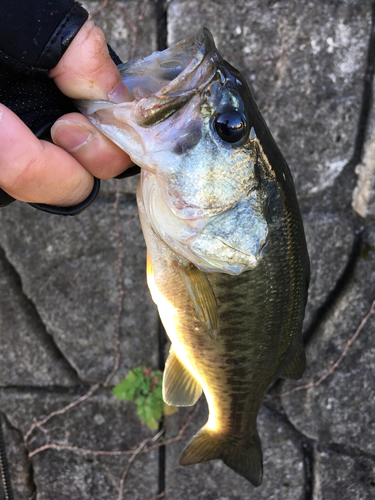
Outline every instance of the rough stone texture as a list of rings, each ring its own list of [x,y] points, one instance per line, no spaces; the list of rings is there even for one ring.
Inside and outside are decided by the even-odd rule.
[[[285,397],[283,404],[292,423],[302,432],[315,440],[327,443],[337,443],[359,449],[371,455],[375,455],[375,427],[374,423],[375,401],[375,387],[374,383],[375,361],[374,333],[375,329],[375,316],[373,314],[343,361],[330,377],[321,384],[306,391],[300,391]],[[354,333],[369,309],[372,301],[375,297],[375,257],[373,249],[369,254],[363,253],[363,257],[358,260],[352,281],[346,291],[338,301],[329,318],[316,333],[307,348],[307,367],[303,378],[297,384],[285,383],[284,389],[319,379],[339,357],[347,342]],[[367,228],[364,247],[375,249],[375,232],[373,224]]]
[[[71,385],[78,382],[76,375],[70,366],[55,347],[43,324],[31,303],[27,300],[22,292],[20,280],[5,258],[4,253],[0,249],[0,330],[1,334],[0,353],[1,368],[0,373],[0,386],[14,385],[37,385],[46,386],[55,384],[64,385]]]
[[[99,457],[49,449],[28,459],[21,438],[35,418],[40,419],[51,411],[60,409],[87,391],[88,387],[77,387],[84,382],[103,382],[114,367],[117,320],[121,343],[119,369],[110,384],[115,384],[125,376],[129,369],[139,365],[158,366],[158,341],[159,319],[146,285],[145,268],[146,250],[140,227],[135,200],[136,178],[102,182],[101,192],[93,207],[75,218],[50,216],[21,203],[15,203],[0,212],[0,387],[7,387],[2,394],[0,408],[6,419],[3,425],[11,471],[12,484],[16,500],[117,499],[120,478],[129,456]],[[69,413],[52,418],[45,426],[48,432],[37,431],[28,442],[31,450],[46,442],[63,443],[95,449],[117,450],[135,447],[152,432],[140,422],[133,403],[119,403],[106,389]],[[123,60],[143,56],[156,49],[156,20],[154,3],[133,2],[118,2],[95,20],[105,30],[107,40]],[[124,498],[141,499],[158,492],[158,451],[141,455],[134,461],[125,482]],[[117,218],[115,204],[117,190],[120,195]],[[0,500],[5,499],[0,479]],[[89,6],[91,10],[98,6],[97,2]],[[138,25],[137,38],[133,28]],[[124,295],[120,304],[120,289]]]
[[[65,413],[54,417],[42,426],[34,431],[29,442],[31,452],[49,442],[65,445],[72,445],[91,450],[125,450],[137,448],[140,436],[151,436],[152,432],[142,425],[134,410],[134,403],[119,402],[108,390],[96,392],[89,400]],[[33,470],[33,479],[38,494],[37,499],[48,500],[52,498],[64,500],[91,500],[95,498],[112,500],[118,493],[119,480],[130,455],[120,457],[100,456],[50,449],[37,454],[32,458]],[[28,431],[34,419],[40,420],[52,411],[59,410],[85,393],[82,388],[78,390],[60,391],[53,389],[26,390],[2,389],[0,393],[0,407],[6,411],[9,423],[23,435]],[[126,481],[124,492],[125,498],[140,499],[155,492],[157,481],[157,453],[152,452],[139,456]],[[17,476],[20,465],[12,461],[10,456],[10,465],[12,477]],[[28,499],[24,492],[19,498]],[[23,463],[24,474],[28,464]],[[143,476],[142,482],[139,481],[139,475]]]
[[[12,489],[15,499],[27,499],[32,498],[34,491],[34,486],[31,480],[31,465],[27,457],[27,454],[23,445],[22,436],[18,430],[13,428],[0,413],[0,424],[2,428],[6,448],[10,471]],[[0,500],[5,500],[5,495],[1,487],[0,490]]]
[[[331,450],[320,451],[315,451],[315,462],[316,466],[315,475],[314,493],[313,500],[328,500],[332,499],[349,500],[372,500],[375,495],[375,460],[368,457],[348,456],[344,454],[340,454]]]
[[[17,203],[0,213],[2,227],[0,242],[10,260],[22,278],[23,290],[35,305],[48,331],[63,354],[82,379],[88,381],[100,381],[112,370],[114,363],[114,350],[119,291],[117,264],[120,242],[122,247],[122,284],[125,294],[123,300],[124,312],[121,316],[121,334],[124,340],[121,345],[123,365],[128,369],[136,364],[157,363],[152,338],[156,343],[157,316],[146,285],[145,270],[146,249],[141,231],[135,202],[121,202],[119,212],[121,224],[120,241],[116,233],[114,205],[99,200],[95,203],[95,210],[86,211],[74,218],[53,217],[37,211],[26,205]],[[128,340],[133,339],[129,350]]]
[[[354,224],[352,220],[341,213],[318,211],[320,212],[309,213],[303,216],[307,244],[309,251],[311,270],[311,277],[309,293],[309,298],[306,310],[304,325],[309,325],[318,307],[324,303],[328,295],[335,285],[337,281],[344,271],[353,246],[354,238]]]
[[[304,473],[302,448],[299,437],[285,421],[276,413],[266,406],[262,406],[258,419],[258,430],[262,443],[264,462],[264,475],[262,485],[256,489],[244,479],[235,474],[232,470],[225,466],[221,460],[217,460],[192,466],[182,467],[178,465],[179,457],[191,438],[207,422],[208,408],[203,399],[197,416],[189,427],[183,440],[177,441],[169,446],[167,450],[167,459],[166,490],[167,498],[178,500],[230,500],[288,500],[292,498],[298,499],[303,497],[304,485]],[[180,409],[178,416],[167,417],[168,438],[174,436],[187,417],[189,410]]]
[[[252,87],[260,109],[292,170],[303,214],[312,267],[310,295],[304,328],[310,332],[307,350],[308,366],[303,380],[274,387],[282,391],[323,375],[338,357],[375,298],[375,248],[373,159],[375,130],[374,109],[367,125],[363,155],[352,160],[360,128],[366,126],[361,111],[373,1],[305,0],[300,2],[248,0],[222,1],[174,0],[167,2],[167,32],[169,44],[195,32],[203,25],[209,26],[224,57],[244,73]],[[92,456],[61,450],[45,450],[28,460],[21,438],[35,419],[40,419],[74,401],[88,390],[88,383],[103,381],[113,368],[120,290],[124,293],[119,321],[120,345],[120,368],[110,383],[115,384],[134,366],[144,364],[158,366],[158,318],[145,283],[145,249],[135,205],[136,178],[103,182],[99,198],[92,207],[75,219],[50,216],[18,203],[0,211],[0,405],[16,500],[41,500],[116,499],[118,485],[127,457]],[[234,500],[265,499],[306,500],[369,499],[375,496],[374,353],[375,316],[371,318],[337,370],[319,386],[282,398],[285,415],[276,397],[263,404],[258,421],[265,460],[263,485],[257,490],[218,461],[185,468],[178,467],[178,458],[187,441],[205,422],[207,409],[204,404],[182,440],[166,447],[165,486],[167,500]],[[33,434],[28,442],[31,450],[48,442],[76,445],[96,450],[133,448],[152,433],[139,422],[133,403],[119,403],[103,386],[88,401],[64,414],[55,416]],[[111,2],[94,18],[122,60],[146,56],[157,48],[157,17],[161,2],[143,1]],[[126,478],[124,499],[143,500],[158,492],[158,451],[137,457]],[[167,436],[176,435],[187,411],[183,409],[166,419]],[[119,192],[119,235],[116,226],[115,196]],[[102,2],[83,2],[92,13]],[[352,254],[362,227],[360,253]],[[352,271],[346,266],[354,258]],[[0,484],[0,500],[5,499]],[[120,272],[117,265],[122,251]]]
[[[150,1],[144,2],[135,0],[125,1],[121,1],[111,2],[111,5],[97,13],[93,19],[96,25],[102,29],[106,36],[107,43],[112,47],[123,62],[146,56],[157,49],[156,32],[157,34],[155,3]],[[92,15],[104,2],[98,1],[83,0],[81,3]]]

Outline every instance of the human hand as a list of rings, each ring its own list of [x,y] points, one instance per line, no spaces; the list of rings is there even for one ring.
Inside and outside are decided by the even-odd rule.
[[[9,109],[0,104],[0,187],[14,198],[22,201],[62,206],[76,205],[86,199],[93,189],[93,176],[103,179],[111,178],[121,173],[133,164],[128,155],[105,137],[81,113],[70,113],[57,120],[50,131],[55,145],[36,138],[29,128]],[[56,67],[49,74],[62,92],[69,97],[77,99],[104,99],[119,102],[132,100],[132,95],[122,82],[120,75],[108,52],[103,33],[91,21],[87,21],[76,36]]]

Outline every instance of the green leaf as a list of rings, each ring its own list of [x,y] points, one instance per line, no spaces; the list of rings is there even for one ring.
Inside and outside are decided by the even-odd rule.
[[[143,402],[144,403],[138,404],[137,405],[137,412],[140,418],[146,423],[151,419],[153,418],[152,412],[152,408]]]
[[[145,396],[142,395],[138,396],[135,400],[135,401],[137,405],[137,407],[140,407],[145,406],[145,400],[146,400]]]
[[[126,378],[113,388],[112,392],[119,399],[135,400],[137,407],[137,412],[142,421],[152,430],[156,430],[161,419],[166,406],[162,397],[162,373],[158,370],[153,370],[149,367],[139,366],[130,371],[127,375]],[[168,410],[164,413],[171,413],[174,411]]]
[[[135,386],[136,376],[133,371],[130,371],[124,380],[121,381],[118,385],[113,388],[112,392],[120,401],[124,399],[131,401],[134,397],[135,393]]]
[[[146,421],[145,422],[148,427],[152,430],[154,431],[158,429],[158,421],[153,418],[151,418]]]
[[[162,400],[163,399],[162,392],[162,386],[160,383],[160,385],[156,387],[155,391],[155,395],[160,399]]]
[[[160,421],[162,416],[163,411],[163,407],[159,404],[158,406],[155,405],[152,409],[152,414],[153,418],[154,418],[158,421]]]

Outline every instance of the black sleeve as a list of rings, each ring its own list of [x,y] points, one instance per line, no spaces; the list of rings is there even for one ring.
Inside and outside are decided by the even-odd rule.
[[[50,127],[60,116],[77,110],[69,98],[62,94],[52,80],[48,78],[48,71],[56,66],[73,39],[88,17],[87,11],[73,0],[0,0],[0,102],[15,112],[28,127],[40,138],[48,138]],[[37,208],[52,213],[67,215],[73,215],[83,210],[94,200],[99,188],[99,181],[95,179],[95,186],[90,196],[80,206],[64,208],[40,204],[32,204]],[[0,207],[5,206],[15,200],[0,188]],[[122,62],[110,48],[111,57],[117,65]]]
[[[0,9],[0,61],[15,69],[27,74],[34,73],[48,73],[48,70],[55,67],[68,47],[72,40],[88,17],[87,11],[79,4],[72,0],[1,0]]]

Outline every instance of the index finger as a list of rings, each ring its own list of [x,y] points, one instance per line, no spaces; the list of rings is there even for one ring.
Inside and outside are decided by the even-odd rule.
[[[110,100],[115,103],[134,100],[132,94],[122,81],[119,71],[110,56],[103,32],[91,21],[87,21],[82,27],[57,65],[50,73],[55,83],[64,94],[73,99],[99,99]]]

